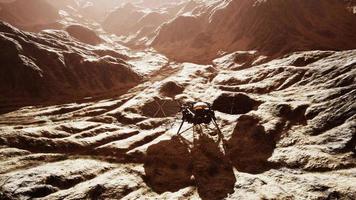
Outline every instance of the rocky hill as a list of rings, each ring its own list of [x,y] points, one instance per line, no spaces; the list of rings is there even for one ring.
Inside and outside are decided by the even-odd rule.
[[[342,50],[355,48],[355,43],[348,41],[356,41],[356,17],[351,13],[346,11],[345,5],[340,1],[331,0],[321,1],[313,1],[303,0],[296,3],[292,0],[270,0],[264,1],[235,0],[231,1],[213,1],[208,3],[204,6],[195,10],[192,15],[178,17],[174,20],[162,27],[152,44],[156,49],[174,59],[182,61],[201,62],[209,62],[212,58],[216,58],[220,54],[226,52],[232,52],[236,50],[257,50],[262,54],[277,57],[289,52],[308,50]]]
[[[51,5],[45,0],[16,0],[14,1],[0,2],[0,20],[5,21],[17,27],[30,31],[38,31],[45,28],[59,28],[60,26],[57,22],[60,17],[58,13],[58,10]]]
[[[137,48],[138,47],[144,48],[150,46],[150,45],[157,34],[160,26],[174,19],[175,17],[191,11],[199,4],[192,1],[191,2],[181,1],[176,2],[174,1],[164,3],[157,1],[143,1],[143,2],[134,4],[130,3],[124,4],[123,6],[119,7],[110,13],[102,24],[105,30],[110,33],[113,33],[121,37],[122,42],[129,46]]]
[[[123,60],[124,56],[117,53],[112,53],[112,51],[98,48],[82,43],[73,39],[67,32],[51,30],[40,32],[39,34],[23,32],[6,23],[0,22],[0,34],[1,52],[0,56],[1,68],[0,89],[2,96],[2,101],[12,101],[16,99],[23,101],[40,99],[45,100],[58,100],[76,97],[90,96],[111,91],[125,90],[136,85],[141,79],[139,75],[130,68],[132,67]],[[94,41],[90,38],[83,38],[81,40],[90,39],[89,43]],[[73,34],[72,30],[68,30]]]

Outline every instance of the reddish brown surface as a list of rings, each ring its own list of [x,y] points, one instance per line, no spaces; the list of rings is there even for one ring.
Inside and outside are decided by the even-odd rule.
[[[356,167],[355,153],[356,50],[341,50],[352,48],[356,44],[354,30],[355,17],[341,7],[339,1],[295,1],[287,0],[249,1],[245,0],[188,2],[166,1],[145,1],[134,4],[124,16],[143,12],[142,6],[146,6],[148,14],[141,18],[118,18],[112,31],[119,35],[108,34],[95,13],[105,13],[108,5],[115,5],[109,0],[101,1],[94,13],[83,11],[99,4],[93,0],[94,4],[87,7],[69,0],[52,3],[54,9],[62,9],[59,21],[65,27],[80,23],[74,30],[42,30],[38,33],[27,32],[0,21],[0,199],[204,199],[356,199],[355,181]],[[180,135],[176,135],[180,122],[179,104],[193,101],[212,102],[222,134],[218,135],[212,125],[195,128]],[[207,65],[177,62],[171,59],[212,63]],[[154,38],[154,47],[167,54],[163,55],[148,47]],[[337,49],[341,51],[309,51],[312,49]],[[164,15],[172,17],[170,21],[161,20]],[[221,56],[216,56],[218,51],[229,51]],[[135,46],[135,50],[121,45]],[[139,30],[146,25],[151,28]],[[182,130],[191,127],[186,124]],[[126,26],[118,32],[120,26]],[[306,51],[286,53],[298,50]]]
[[[279,56],[291,52],[305,50],[339,50],[352,49],[356,48],[355,43],[349,41],[356,41],[356,17],[346,10],[344,4],[340,1],[333,0],[319,1],[311,1],[305,0],[296,2],[292,0],[273,0],[261,1],[235,0],[227,4],[223,1],[212,5],[213,9],[211,7],[203,8],[207,11],[202,14],[186,16],[181,16],[162,27],[158,35],[153,42],[153,46],[170,57],[181,61],[202,62],[208,62],[213,58],[218,56],[219,51],[226,52],[230,52],[238,50],[258,50],[262,55]]]

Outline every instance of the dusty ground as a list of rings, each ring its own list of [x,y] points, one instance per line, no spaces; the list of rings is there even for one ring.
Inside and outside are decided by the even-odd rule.
[[[239,69],[240,64],[232,59],[237,53],[215,60],[213,65],[171,64],[152,74],[152,78],[132,89],[126,94],[117,98],[96,101],[50,106],[33,106],[2,114],[0,118],[1,168],[1,196],[6,199],[28,199],[32,198],[51,199],[127,199],[150,198],[181,199],[241,199],[355,199],[355,163],[355,77],[356,51],[332,52],[313,51],[297,53],[266,63],[247,68]],[[209,135],[209,128],[193,135],[190,130],[179,137],[174,133],[180,123],[175,103],[189,100],[201,100],[213,102],[224,136],[223,140]]]

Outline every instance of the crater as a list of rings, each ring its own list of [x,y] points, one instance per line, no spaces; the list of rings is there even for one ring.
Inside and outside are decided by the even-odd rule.
[[[222,93],[213,103],[213,109],[227,114],[244,114],[249,112],[253,110],[257,110],[258,106],[262,103],[258,101],[251,98],[245,94],[241,93]]]

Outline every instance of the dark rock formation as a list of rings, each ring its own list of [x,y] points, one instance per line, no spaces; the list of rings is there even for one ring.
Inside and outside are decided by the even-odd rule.
[[[163,83],[160,88],[160,93],[164,95],[169,97],[173,97],[177,95],[182,93],[184,91],[184,87],[181,85],[173,81],[169,81],[164,83]]]
[[[171,140],[165,141],[161,141],[160,143],[153,145],[147,149],[147,156],[145,159],[145,179],[148,184],[152,187],[155,192],[162,193],[168,191],[175,192],[182,188],[186,187],[192,184],[191,175],[192,177],[192,158],[189,152],[189,147],[177,137],[177,138]]]
[[[222,94],[213,102],[212,107],[213,109],[224,113],[231,114],[244,114],[250,112],[248,111],[256,110],[260,104],[261,103],[257,101],[252,99],[248,96],[244,94],[240,93],[234,93],[236,94],[230,93],[225,93],[223,94]]]
[[[65,29],[69,34],[69,35],[75,38],[81,42],[93,45],[97,45],[103,42],[103,40],[92,30],[86,27],[79,25],[71,25],[65,28],[67,29]]]
[[[98,95],[107,92],[111,92],[125,90],[137,84],[140,80],[140,76],[136,74],[124,60],[110,56],[103,55],[99,56],[93,52],[91,48],[81,43],[76,42],[69,37],[66,32],[60,31],[48,31],[37,34],[30,34],[19,30],[5,23],[1,22],[0,26],[1,48],[2,52],[0,56],[1,64],[1,83],[0,90],[2,94],[3,100],[8,101],[16,99],[31,100],[39,99],[44,100],[59,100],[83,97],[87,95]]]

